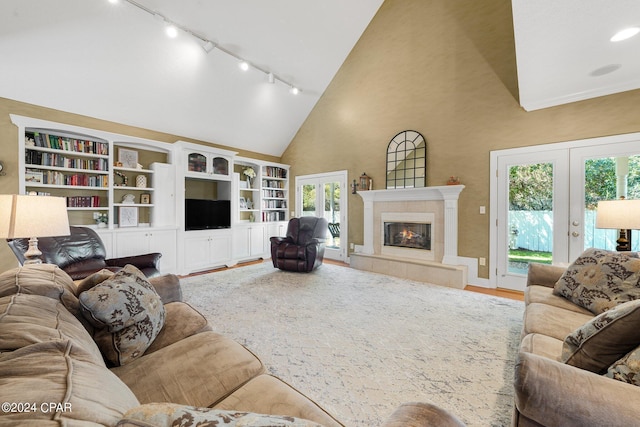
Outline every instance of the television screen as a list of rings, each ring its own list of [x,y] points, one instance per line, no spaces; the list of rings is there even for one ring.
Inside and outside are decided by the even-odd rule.
[[[212,200],[190,199],[185,199],[185,230],[198,230],[213,229],[230,228],[231,224],[231,208],[229,200]]]

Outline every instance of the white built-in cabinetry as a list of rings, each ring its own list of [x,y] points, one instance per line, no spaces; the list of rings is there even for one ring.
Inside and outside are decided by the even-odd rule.
[[[70,224],[95,228],[104,242],[108,257],[120,257],[152,252],[161,252],[160,271],[185,274],[270,256],[269,237],[285,235],[288,216],[289,166],[238,156],[236,152],[180,141],[172,144],[26,117],[11,114],[11,120],[18,128],[20,157],[19,182],[21,194],[45,194],[67,198]],[[231,222],[229,228],[185,231],[185,198],[229,200],[231,205]]]

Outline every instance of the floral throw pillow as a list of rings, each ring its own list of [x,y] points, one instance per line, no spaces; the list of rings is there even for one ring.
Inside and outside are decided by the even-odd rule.
[[[180,426],[184,427],[211,426],[240,427],[322,427],[321,425],[307,420],[288,416],[268,415],[237,411],[221,410],[210,408],[202,408],[169,403],[149,403],[132,409],[126,412],[116,427],[123,427],[147,425],[157,427],[167,427]]]
[[[623,253],[591,248],[587,250],[570,265],[555,285],[554,294],[562,296],[597,315],[602,313],[621,303],[640,298],[640,260],[635,253]]]
[[[640,387],[640,347],[638,347],[610,366],[606,374],[607,377],[632,384]]]
[[[152,343],[163,327],[166,313],[160,297],[141,271],[131,265],[127,265],[117,273],[86,291],[81,293],[79,297],[83,315],[97,329],[94,333],[94,338],[105,358],[115,365],[123,365],[141,356]]]
[[[565,338],[563,346],[562,359],[564,363],[597,373],[603,372],[616,361],[640,344],[640,299],[621,304],[610,310],[595,317],[571,333]]]

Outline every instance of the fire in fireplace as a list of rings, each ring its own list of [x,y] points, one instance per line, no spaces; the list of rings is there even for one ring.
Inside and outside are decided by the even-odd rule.
[[[390,246],[426,250],[431,250],[431,223],[401,222],[384,222],[384,246]]]

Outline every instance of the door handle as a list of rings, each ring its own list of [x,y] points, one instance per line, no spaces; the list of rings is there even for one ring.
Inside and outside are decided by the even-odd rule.
[[[571,233],[573,237],[577,237],[580,236],[580,233],[579,233],[575,231]]]

